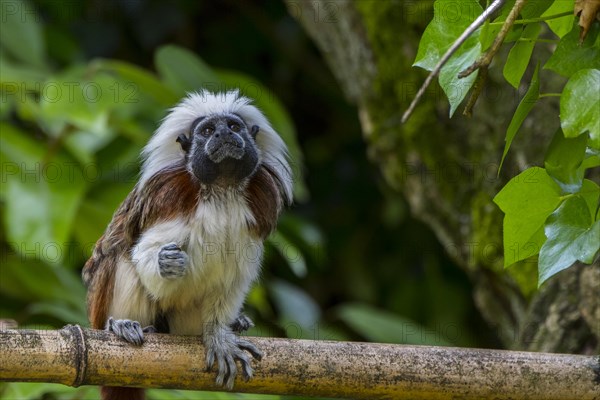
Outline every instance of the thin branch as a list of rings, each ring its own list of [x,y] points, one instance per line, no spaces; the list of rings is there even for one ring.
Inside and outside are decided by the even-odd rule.
[[[503,5],[506,0],[495,0],[460,36],[445,53],[431,72],[426,79],[408,108],[403,115],[401,122],[405,123],[413,112],[428,87],[444,66],[452,56],[469,37],[477,29],[496,11]]]
[[[598,378],[598,356],[590,356],[442,347],[262,338],[248,338],[264,352],[263,360],[254,364],[254,377],[246,383],[238,377],[234,390],[238,392],[364,399],[465,399],[469,400],[485,398],[523,400],[577,399],[581,400],[596,399],[600,389]],[[144,346],[130,346],[106,331],[83,329],[77,325],[54,331],[15,330],[0,331],[0,381],[54,382],[72,386],[99,385],[208,390],[224,390],[214,385],[215,372],[204,372],[204,351],[199,337],[156,334],[148,334]]]
[[[487,80],[489,66],[495,55],[499,50],[505,39],[505,38],[527,1],[528,0],[517,0],[506,19],[501,29],[489,50],[481,56],[470,66],[458,74],[458,78],[464,78],[470,75],[478,69],[480,72],[476,84],[471,93],[464,111],[463,115],[471,117],[474,106],[481,93],[484,86]]]
[[[469,117],[471,117],[473,108],[486,83],[488,74],[488,67],[484,68],[480,68],[480,72],[474,85],[462,115]]]
[[[514,21],[514,25],[522,25],[539,22],[543,22],[560,18],[567,16],[572,16],[574,12],[570,11],[565,12],[548,16],[525,19],[522,19]],[[490,25],[500,25],[504,24],[504,21],[497,22],[491,22]]]
[[[506,19],[501,29],[489,50],[480,57],[470,66],[458,74],[458,78],[464,78],[470,75],[475,71],[483,67],[487,68],[495,55],[499,50],[504,41],[506,36],[512,27],[516,19],[527,1],[528,0],[517,0]]]
[[[516,40],[518,41],[516,42],[529,42],[544,43],[557,44],[561,41],[560,40],[552,39],[542,39],[538,38],[534,39],[530,38],[520,38]]]

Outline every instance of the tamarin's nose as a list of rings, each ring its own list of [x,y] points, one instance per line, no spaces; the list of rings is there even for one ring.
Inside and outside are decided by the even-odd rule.
[[[232,144],[238,147],[244,147],[243,140],[239,135],[227,128],[223,127],[223,128],[217,130],[213,135],[213,136],[217,143],[223,143]]]

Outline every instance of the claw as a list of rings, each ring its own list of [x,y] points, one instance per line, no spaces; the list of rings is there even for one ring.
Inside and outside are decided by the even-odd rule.
[[[161,248],[161,250],[172,251],[180,251],[181,249],[175,242],[171,242]]]
[[[158,333],[158,331],[153,325],[149,325],[149,326],[143,328],[142,331],[144,333]]]
[[[230,391],[233,387],[236,375],[237,375],[237,367],[234,358],[230,356],[226,356],[227,367],[228,371],[225,377],[225,387]]]
[[[225,355],[223,354],[219,354],[218,356],[217,354],[218,369],[218,373],[216,379],[216,384],[219,386],[223,386],[223,385],[226,375],[228,375],[227,366],[226,362],[225,361]]]
[[[210,351],[208,351],[206,355],[206,371],[209,372],[211,371],[215,361],[215,356],[214,352]]]
[[[252,377],[253,375],[253,371],[249,363],[242,363],[243,372],[242,376],[245,382],[249,381]]]
[[[262,360],[262,352],[253,344],[248,341],[240,339],[237,344],[240,349],[248,351],[253,357],[254,358],[259,361]]]
[[[252,376],[253,372],[251,367],[250,360],[247,355],[243,354],[238,358],[242,367],[242,376],[245,381],[248,381]]]

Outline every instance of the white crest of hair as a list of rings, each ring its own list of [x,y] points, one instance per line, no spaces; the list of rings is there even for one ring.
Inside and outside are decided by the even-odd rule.
[[[156,174],[175,165],[185,157],[181,145],[175,141],[180,134],[188,134],[193,121],[200,117],[204,117],[214,114],[234,113],[241,117],[250,129],[253,125],[259,126],[260,130],[256,139],[260,160],[263,165],[267,165],[276,176],[284,196],[288,200],[292,200],[292,173],[288,161],[287,147],[281,138],[271,126],[267,119],[257,107],[251,104],[251,99],[240,95],[237,90],[227,92],[217,93],[202,90],[190,94],[174,107],[169,112],[143,151],[143,163],[141,176],[139,184],[144,185],[146,181]]]

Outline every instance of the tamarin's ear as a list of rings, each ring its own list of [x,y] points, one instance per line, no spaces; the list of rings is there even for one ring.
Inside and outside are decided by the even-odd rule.
[[[191,141],[185,134],[181,134],[177,137],[176,142],[180,143],[180,144],[182,148],[185,153],[189,153],[188,152],[191,146]]]
[[[256,137],[260,129],[259,126],[255,125],[254,124],[251,128],[250,134],[253,139],[256,139]]]

